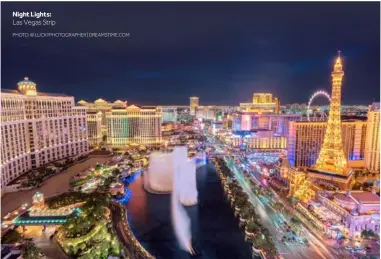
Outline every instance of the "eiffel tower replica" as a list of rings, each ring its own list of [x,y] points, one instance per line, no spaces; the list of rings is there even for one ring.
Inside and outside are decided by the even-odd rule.
[[[327,183],[329,185],[335,186],[340,189],[347,189],[351,176],[350,168],[347,167],[347,161],[344,152],[342,140],[341,125],[341,103],[342,81],[344,74],[341,55],[339,50],[338,55],[335,61],[333,73],[331,73],[332,79],[332,90],[330,108],[326,131],[322,147],[315,165],[308,169],[308,175],[314,182]]]

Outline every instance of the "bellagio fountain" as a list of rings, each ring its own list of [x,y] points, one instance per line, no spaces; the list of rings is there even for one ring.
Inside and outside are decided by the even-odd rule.
[[[190,219],[183,206],[192,206],[197,204],[198,195],[196,183],[196,163],[194,158],[188,158],[188,154],[187,147],[180,146],[182,147],[175,147],[172,152],[155,152],[150,154],[150,164],[148,169],[144,174],[144,187],[146,191],[155,194],[172,194],[171,201],[172,222],[177,239],[181,248],[193,254],[194,253],[191,242],[191,227]]]

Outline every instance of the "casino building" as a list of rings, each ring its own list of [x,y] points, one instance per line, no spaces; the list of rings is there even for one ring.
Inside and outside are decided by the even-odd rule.
[[[127,107],[127,102],[119,100],[117,100],[114,102],[109,102],[101,98],[99,98],[93,102],[89,102],[82,100],[77,103],[80,105],[86,107],[87,117],[89,136],[89,143],[94,146],[98,145],[102,142],[104,138],[107,139],[107,131],[108,133],[107,126],[106,113],[112,109],[125,108]],[[99,121],[99,115],[101,120]],[[100,122],[100,130],[99,128],[99,124]]]
[[[75,106],[74,97],[61,94],[54,94],[38,92],[35,84],[26,77],[17,84],[17,90],[1,89],[1,183],[2,188],[16,178],[32,169],[40,167],[47,163],[69,157],[77,157],[88,153],[88,145],[86,119],[86,108]]]
[[[279,98],[275,97],[270,93],[254,93],[253,96],[252,103],[240,103],[240,110],[242,111],[251,112],[255,112],[259,114],[266,113],[279,114],[280,110],[280,102]]]
[[[121,147],[132,144],[155,145],[160,145],[162,142],[162,136],[161,127],[162,113],[160,109],[156,107],[146,106],[139,107],[135,105],[131,105],[126,108],[114,109],[110,111],[106,112],[107,128],[108,132],[107,143],[113,147]]]
[[[298,167],[310,167],[316,163],[319,154],[322,147],[327,126],[327,122],[293,121],[289,123],[289,129],[287,137],[288,143],[287,150],[288,158],[291,164],[292,165]],[[365,146],[367,130],[367,122],[363,120],[349,120],[341,122],[341,132],[345,157],[348,160],[364,160]]]
[[[365,152],[365,167],[367,168],[372,172],[380,174],[380,103],[373,103],[370,107],[368,112],[368,116],[367,125],[368,129],[366,137]]]

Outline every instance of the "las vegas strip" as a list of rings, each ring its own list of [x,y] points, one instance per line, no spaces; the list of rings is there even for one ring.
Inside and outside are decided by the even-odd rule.
[[[56,2],[2,2],[1,97],[1,258],[19,259],[120,258],[143,259],[247,259],[252,258],[281,259],[372,259],[380,256],[380,2],[316,2],[312,3],[294,2]],[[20,15],[25,11],[54,19],[55,26],[24,26]],[[25,18],[31,24],[39,23],[41,19],[32,15]],[[23,37],[35,33],[45,37]]]

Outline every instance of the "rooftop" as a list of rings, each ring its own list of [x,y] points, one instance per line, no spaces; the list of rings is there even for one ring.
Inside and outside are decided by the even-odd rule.
[[[375,203],[379,204],[380,202],[380,197],[377,195],[371,192],[351,192],[350,196],[352,196],[354,200],[358,201],[356,202],[369,203]]]
[[[363,204],[379,204],[380,202],[380,197],[377,195],[371,192],[361,191],[352,191],[347,193],[339,192],[341,193],[336,193],[332,196],[341,201],[344,202],[353,204],[353,205],[362,203]]]
[[[41,92],[37,92],[37,96],[44,96],[61,97],[73,97],[65,94],[57,93],[49,93]],[[6,89],[1,89],[1,92],[4,93],[15,94],[24,96],[25,95],[16,90]]]

